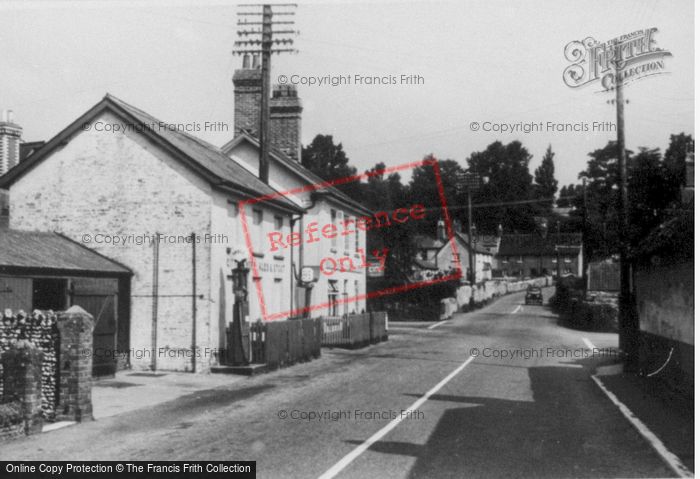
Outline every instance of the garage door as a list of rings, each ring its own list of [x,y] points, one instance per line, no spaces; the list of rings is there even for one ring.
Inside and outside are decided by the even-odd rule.
[[[115,374],[117,367],[117,303],[118,281],[114,279],[86,278],[76,278],[71,280],[71,305],[78,305],[93,316],[95,323],[93,335],[93,376],[109,376]]]

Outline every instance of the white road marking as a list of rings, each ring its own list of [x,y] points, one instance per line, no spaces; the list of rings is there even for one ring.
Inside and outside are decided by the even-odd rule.
[[[597,349],[595,345],[587,338],[586,337],[582,337],[582,340],[586,347],[592,350],[593,350]]]
[[[400,415],[385,426],[344,457],[319,477],[319,479],[330,479],[334,477],[369,448],[397,426],[407,415]],[[475,355],[470,357],[432,388],[405,410],[410,411],[416,410],[453,378],[463,370],[469,363],[475,359]]]
[[[517,313],[522,309],[522,305],[518,305],[510,314],[515,314]]]
[[[667,464],[679,477],[686,478],[694,477],[693,473],[685,467],[679,458],[665,447],[661,440],[638,418],[633,414],[627,406],[623,403],[610,391],[605,387],[600,379],[595,374],[592,378],[600,388],[619,409],[626,418],[650,444]]]
[[[655,371],[649,374],[647,374],[647,377],[651,377],[657,374],[667,366],[671,359],[674,348],[672,347],[667,358],[667,359],[662,366]]]
[[[447,321],[448,320],[443,320],[428,327],[427,329],[433,329],[439,326]]]

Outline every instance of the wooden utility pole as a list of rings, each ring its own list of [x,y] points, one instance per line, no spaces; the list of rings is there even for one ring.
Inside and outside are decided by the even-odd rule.
[[[262,86],[260,123],[259,176],[263,182],[268,183],[269,179],[269,157],[270,139],[269,125],[270,73],[271,54],[272,36],[272,9],[270,5],[264,5],[262,17],[262,42],[261,46],[262,74],[261,80]]]
[[[588,258],[586,248],[587,243],[589,239],[588,230],[588,203],[587,182],[586,178],[583,178],[583,206],[582,245],[582,269],[581,273],[583,278],[584,298],[587,293],[588,289]]]
[[[259,141],[260,139],[259,160],[259,178],[267,184],[269,177],[269,153],[270,149],[269,112],[270,88],[271,57],[272,53],[297,52],[294,48],[273,48],[274,44],[280,45],[293,44],[292,38],[273,39],[273,35],[278,34],[288,35],[298,33],[293,30],[287,30],[273,31],[273,25],[282,24],[291,25],[294,21],[273,21],[273,16],[282,16],[295,15],[292,11],[273,11],[273,7],[282,9],[296,7],[296,4],[241,4],[241,8],[262,8],[261,12],[242,11],[237,14],[245,20],[238,20],[238,25],[245,27],[256,25],[261,27],[250,30],[242,29],[236,33],[240,36],[259,36],[259,38],[236,41],[234,55],[247,54],[261,55],[261,105]],[[261,21],[247,21],[248,16],[261,16]]]
[[[460,186],[466,188],[467,197],[468,221],[468,231],[467,233],[469,245],[469,282],[472,287],[475,284],[476,278],[475,270],[476,266],[475,256],[476,252],[476,245],[477,241],[473,231],[472,214],[472,193],[480,187],[481,179],[477,173],[466,172],[459,180]]]
[[[634,372],[637,368],[638,346],[638,326],[635,319],[632,290],[629,236],[630,230],[627,160],[624,130],[624,105],[623,84],[622,80],[617,74],[623,59],[617,58],[615,62],[616,68],[615,82],[616,98],[617,139],[618,153],[620,205],[621,204],[619,233],[620,251],[620,285],[619,308],[619,346],[625,356],[624,369],[629,372]],[[616,49],[616,54],[621,55],[620,49]]]

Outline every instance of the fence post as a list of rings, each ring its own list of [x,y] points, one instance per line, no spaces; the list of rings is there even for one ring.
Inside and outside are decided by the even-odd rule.
[[[41,405],[42,401],[42,393],[41,389],[42,379],[43,352],[29,341],[25,340],[19,340],[11,345],[9,350],[2,354],[3,374],[3,403],[17,401],[22,404],[22,411],[25,434],[31,434],[41,432],[43,425],[43,421]]]
[[[58,314],[57,325],[60,335],[60,377],[59,400],[56,413],[58,418],[65,420],[80,421],[93,419],[91,398],[92,376],[92,353],[94,321],[91,315],[78,306],[73,306],[66,311]]]

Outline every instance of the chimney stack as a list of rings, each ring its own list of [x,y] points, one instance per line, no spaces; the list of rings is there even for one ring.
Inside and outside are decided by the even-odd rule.
[[[273,148],[283,152],[296,161],[301,161],[301,115],[303,107],[294,85],[274,85],[270,102],[270,144]],[[254,55],[244,54],[241,68],[236,70],[233,77],[234,91],[234,136],[246,131],[258,140],[260,136],[260,114],[262,74],[260,64],[260,55]]]
[[[3,110],[0,125],[0,176],[4,175],[7,171],[19,163],[20,153],[20,145],[22,132],[22,128],[18,125],[14,123],[14,115],[12,110]]]
[[[303,109],[301,101],[298,97],[295,85],[275,85],[272,98],[270,102],[270,137],[272,147],[283,152],[296,161],[301,162],[301,114]]]
[[[445,222],[441,219],[439,219],[437,225],[437,238],[438,240],[443,242],[447,241],[447,235],[446,231]]]
[[[259,55],[252,55],[252,66],[250,55],[245,54],[243,58],[243,64],[241,69],[236,70],[233,77],[234,91],[234,137],[242,132],[246,132],[259,139],[261,93],[262,73],[259,67]]]

